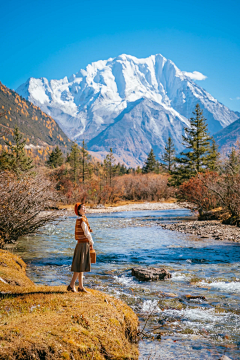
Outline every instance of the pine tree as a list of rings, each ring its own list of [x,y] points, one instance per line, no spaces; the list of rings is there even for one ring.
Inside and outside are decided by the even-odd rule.
[[[175,149],[174,144],[171,137],[169,135],[167,143],[165,147],[165,152],[163,155],[161,160],[164,162],[163,167],[167,169],[170,174],[172,169],[176,161],[175,160]]]
[[[71,148],[71,151],[69,155],[69,162],[71,166],[73,174],[73,178],[75,185],[76,185],[79,173],[80,164],[81,158],[81,152],[77,144],[75,143],[74,143]]]
[[[224,165],[223,170],[226,174],[233,174],[231,175],[238,174],[240,171],[240,153],[234,148],[232,148],[231,151],[228,156],[227,160]]]
[[[218,168],[217,163],[220,155],[218,151],[218,148],[214,139],[213,137],[211,140],[212,141],[209,154],[208,161],[208,169],[212,171],[217,171]]]
[[[18,177],[23,173],[27,172],[33,168],[32,162],[33,160],[29,157],[26,154],[24,149],[26,144],[26,140],[24,140],[22,135],[21,135],[17,126],[16,126],[14,130],[13,136],[13,140],[15,143],[15,145],[10,143],[9,141],[5,140],[5,144],[9,147],[9,151],[3,151],[0,158],[0,168],[3,170],[8,170],[12,171],[16,173]]]
[[[145,173],[156,172],[159,167],[159,164],[155,157],[155,155],[153,151],[153,149],[151,149],[150,153],[149,153],[144,165],[142,169],[142,172]]]
[[[190,118],[190,128],[186,127],[184,130],[186,135],[183,135],[183,144],[187,148],[182,152],[180,153],[180,157],[175,158],[178,165],[173,173],[172,178],[169,183],[172,185],[177,186],[190,178],[194,176],[199,172],[205,172],[211,165],[212,160],[210,156],[210,143],[212,139],[209,135],[207,131],[207,127],[206,120],[203,116],[203,113],[198,103],[193,113],[194,117]]]
[[[139,165],[138,167],[137,165],[136,172],[138,174],[142,173],[142,170]]]
[[[91,158],[92,157],[88,154],[87,147],[84,140],[82,142],[82,146],[80,149],[81,158],[80,160],[81,168],[81,172],[82,182],[84,183],[86,179],[87,174],[88,172],[90,176],[91,175],[92,169],[89,163],[89,161]]]
[[[49,167],[56,168],[62,165],[64,160],[63,158],[63,154],[60,148],[57,146],[49,155],[49,157],[47,161],[47,164]]]
[[[109,185],[112,186],[112,179],[115,174],[116,170],[116,166],[113,164],[115,163],[115,159],[113,153],[112,148],[110,148],[110,152],[109,153],[104,160],[104,165],[106,176],[109,180]]]

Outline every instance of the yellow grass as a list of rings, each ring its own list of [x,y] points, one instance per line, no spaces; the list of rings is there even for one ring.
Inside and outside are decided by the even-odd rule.
[[[25,264],[20,258],[9,253],[1,250],[0,255],[0,267],[1,277],[6,283],[0,281],[0,359],[106,359],[138,359],[138,351],[136,342],[138,327],[138,319],[134,312],[124,303],[112,297],[101,292],[89,289],[89,294],[79,293],[70,293],[66,291],[66,286],[37,286],[28,279],[25,273]]]

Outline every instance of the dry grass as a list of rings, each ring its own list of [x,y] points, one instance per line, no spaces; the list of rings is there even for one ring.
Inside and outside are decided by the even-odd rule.
[[[6,251],[0,249],[0,290],[3,290],[5,287],[5,290],[9,289],[9,286],[14,286],[15,285],[18,287],[33,286],[34,284],[26,275],[25,271],[26,269],[26,265],[22,259],[17,256],[10,253]]]
[[[112,297],[98,291],[90,290],[90,294],[78,293],[68,293],[65,286],[54,287],[34,285],[25,274],[25,264],[20,258],[1,250],[0,257],[0,266],[1,276],[6,282],[14,277],[13,273],[18,275],[15,279],[20,285],[0,282],[0,359],[112,359],[138,359],[138,351],[136,342],[138,327],[138,318],[126,304]]]

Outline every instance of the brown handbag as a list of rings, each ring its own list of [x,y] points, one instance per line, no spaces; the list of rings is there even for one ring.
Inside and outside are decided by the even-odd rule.
[[[90,252],[90,256],[91,262],[92,264],[96,263],[96,253],[94,249],[91,249]]]

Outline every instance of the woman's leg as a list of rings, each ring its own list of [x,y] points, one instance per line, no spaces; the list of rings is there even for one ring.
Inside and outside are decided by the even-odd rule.
[[[79,275],[79,288],[82,289],[83,287],[83,272],[80,272]]]
[[[79,275],[79,291],[82,291],[88,293],[88,292],[83,286],[83,272],[80,272]]]
[[[77,278],[80,273],[74,272],[70,285],[72,289],[75,289],[75,283],[77,279]]]

